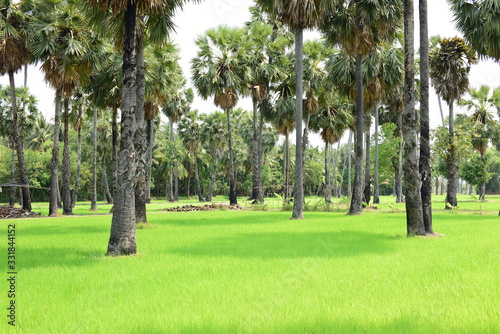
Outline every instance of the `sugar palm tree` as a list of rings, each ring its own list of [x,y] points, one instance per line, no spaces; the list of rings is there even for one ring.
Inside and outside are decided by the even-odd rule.
[[[448,126],[449,134],[449,151],[447,159],[448,177],[448,182],[446,199],[446,203],[452,206],[457,206],[457,200],[456,196],[457,188],[457,175],[458,169],[456,155],[456,149],[454,141],[454,113],[453,104],[469,89],[469,82],[468,75],[472,64],[478,62],[474,53],[466,44],[465,41],[457,37],[440,40],[440,46],[433,50],[430,55],[430,74],[431,82],[437,92],[447,103],[449,107],[449,122]],[[449,208],[447,204],[445,208]]]
[[[215,105],[223,109],[226,114],[228,127],[229,171],[229,199],[231,205],[237,204],[232,132],[231,111],[236,105],[238,100],[238,95],[245,94],[246,83],[250,81],[251,74],[248,65],[248,55],[251,45],[246,37],[245,29],[229,28],[223,25],[209,30],[195,41],[199,49],[196,57],[192,61],[191,69],[193,76],[193,82],[198,92],[204,99],[213,96]]]
[[[30,54],[27,43],[28,35],[28,23],[19,3],[9,0],[1,0],[0,5],[0,75],[8,74],[9,78],[11,101],[12,123],[12,147],[17,152],[19,175],[20,173],[20,183],[22,186],[22,197],[23,209],[31,211],[31,199],[29,187],[29,182],[24,157],[24,148],[22,139],[19,128],[18,107],[16,97],[15,88],[14,73],[29,62],[30,58]]]
[[[392,40],[397,26],[401,23],[403,6],[401,1],[378,0],[374,1],[362,0],[345,1],[342,5],[335,6],[333,10],[326,12],[321,29],[328,41],[333,44],[339,44],[345,52],[355,58],[356,98],[356,125],[355,158],[355,175],[350,209],[348,214],[353,215],[361,214],[362,209],[362,167],[363,145],[363,87],[362,64],[363,58],[372,53],[380,43],[386,40]]]
[[[464,34],[464,38],[481,57],[492,57],[496,62],[500,62],[500,28],[498,24],[500,17],[497,0],[472,1],[468,0],[448,0],[454,15],[454,20],[457,28]]]
[[[302,151],[302,119],[303,77],[303,30],[316,27],[320,22],[323,14],[329,6],[333,6],[334,1],[308,0],[258,0],[257,2],[261,5],[263,10],[282,21],[289,29],[295,33],[295,47],[296,93],[296,153],[295,176],[294,206],[292,215],[292,219],[303,219],[303,206],[304,198],[303,181],[304,177]]]
[[[480,153],[480,160],[485,170],[486,166],[486,153],[490,140],[498,138],[498,123],[495,119],[495,112],[500,104],[500,87],[493,90],[488,86],[483,85],[478,89],[471,88],[468,92],[471,98],[459,100],[458,105],[463,106],[469,111],[472,111],[472,114],[468,116],[462,115],[462,117],[467,119],[475,130],[472,136],[472,141],[473,147]],[[486,184],[483,180],[479,186],[479,199],[485,202],[485,190]]]

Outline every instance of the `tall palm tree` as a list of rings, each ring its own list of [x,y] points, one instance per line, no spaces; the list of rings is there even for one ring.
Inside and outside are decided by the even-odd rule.
[[[19,130],[18,107],[16,97],[14,75],[21,67],[29,62],[30,58],[30,54],[27,43],[28,35],[28,24],[24,14],[20,8],[20,4],[9,0],[1,0],[0,5],[0,75],[8,74],[9,78],[11,101],[12,123],[12,143],[13,149],[17,152],[18,166],[22,188],[22,201],[24,210],[31,211],[31,199],[29,187],[29,182],[24,157],[24,150],[23,141]]]
[[[500,28],[498,24],[500,17],[498,2],[495,0],[474,1],[466,0],[447,0],[451,7],[451,9],[454,14],[454,19],[456,26],[464,35],[464,37],[476,52],[482,57],[492,57],[496,62],[500,62]]]
[[[356,98],[356,118],[355,163],[355,175],[349,215],[359,215],[362,211],[362,168],[363,146],[363,87],[362,64],[363,58],[372,53],[380,43],[386,40],[392,40],[402,19],[402,1],[378,0],[352,0],[346,1],[341,5],[335,6],[333,10],[326,13],[321,29],[328,41],[334,45],[339,43],[345,52],[355,58]]]
[[[229,28],[223,25],[216,28],[208,30],[205,34],[197,39],[196,43],[199,49],[196,57],[192,61],[191,69],[193,76],[193,82],[198,92],[204,99],[213,96],[215,105],[223,109],[227,116],[228,132],[228,146],[230,158],[229,163],[229,199],[231,205],[237,204],[232,131],[231,116],[231,110],[237,105],[238,95],[245,94],[246,83],[250,81],[251,74],[248,65],[248,55],[251,45],[246,37],[245,29]]]
[[[500,104],[500,87],[493,90],[488,86],[483,85],[478,89],[471,88],[468,92],[471,98],[459,100],[458,105],[466,107],[467,111],[472,111],[472,114],[466,118],[475,130],[472,136],[472,143],[474,148],[479,152],[481,161],[485,170],[486,166],[486,153],[488,146],[490,140],[498,138],[498,123],[495,119],[494,113]],[[479,186],[479,198],[481,201],[485,201],[485,190],[486,184],[483,180]]]
[[[199,202],[204,202],[200,183],[198,163],[198,152],[200,149],[200,126],[198,122],[198,110],[194,110],[189,112],[181,118],[179,125],[179,135],[184,145],[188,151],[192,156],[194,167],[196,187]]]
[[[448,182],[446,199],[446,203],[452,206],[457,206],[456,194],[457,190],[457,174],[458,170],[456,154],[456,149],[454,141],[454,113],[453,104],[469,89],[469,82],[468,75],[470,71],[471,65],[477,62],[477,60],[473,50],[469,48],[463,39],[454,36],[454,38],[444,39],[440,41],[440,46],[433,50],[430,55],[430,75],[431,81],[438,95],[442,97],[447,103],[449,107],[449,153],[447,158],[448,176]],[[445,208],[449,208],[447,204]]]
[[[307,0],[257,0],[264,10],[280,20],[291,30],[295,33],[295,52],[296,90],[296,153],[295,176],[294,204],[292,216],[292,219],[303,219],[303,210],[304,194],[303,183],[304,175],[302,160],[303,162],[302,141],[302,124],[303,74],[303,30],[316,27],[320,22],[322,18],[322,14],[326,12],[327,7],[332,6],[335,1]]]
[[[431,161],[430,138],[429,101],[429,47],[428,24],[428,19],[427,0],[419,0],[420,54],[420,145],[419,168],[422,183],[421,190],[422,207],[423,213],[424,229],[426,234],[433,234],[432,221],[432,204],[431,200],[432,192],[432,174]]]

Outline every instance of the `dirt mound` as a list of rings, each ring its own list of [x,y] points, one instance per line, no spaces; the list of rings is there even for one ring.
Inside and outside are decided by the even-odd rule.
[[[169,212],[183,212],[202,211],[213,211],[215,210],[213,206],[212,208],[212,205],[205,205],[201,206],[193,205],[183,205],[185,206],[170,208],[166,210]]]
[[[0,218],[15,218],[31,216],[37,216],[41,214],[39,213],[25,210],[21,208],[14,208],[7,206],[0,206]]]

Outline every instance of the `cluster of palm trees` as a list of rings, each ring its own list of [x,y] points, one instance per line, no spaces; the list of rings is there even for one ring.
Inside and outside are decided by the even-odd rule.
[[[226,113],[226,132],[229,155],[229,204],[237,204],[234,146],[231,113],[242,96],[250,96],[253,103],[252,199],[258,203],[264,200],[262,181],[263,132],[265,121],[271,121],[288,145],[288,136],[295,130],[296,142],[292,219],[302,219],[304,198],[304,153],[307,147],[309,130],[320,132],[325,144],[325,199],[330,202],[329,147],[340,139],[347,128],[355,131],[355,171],[349,215],[361,214],[364,203],[370,203],[370,168],[362,166],[364,151],[369,164],[370,129],[373,110],[377,130],[380,105],[388,106],[399,118],[405,153],[398,175],[404,175],[408,235],[433,233],[430,200],[431,185],[428,96],[429,76],[437,91],[450,106],[449,129],[450,134],[448,203],[456,205],[455,185],[456,159],[454,154],[453,105],[468,88],[467,73],[476,59],[472,50],[459,38],[445,40],[429,55],[427,29],[426,0],[420,0],[420,131],[417,131],[416,97],[413,40],[413,0],[364,0],[348,1],[294,0],[258,0],[252,9],[253,19],[245,28],[218,27],[209,30],[195,41],[199,51],[191,64],[193,83],[198,94],[204,99],[213,98],[214,104]],[[25,209],[31,209],[29,190],[18,118],[14,73],[30,62],[40,62],[47,82],[56,90],[50,195],[50,214],[57,214],[58,203],[59,127],[63,125],[62,201],[64,214],[71,214],[78,189],[78,175],[71,194],[69,140],[70,117],[73,109],[75,129],[80,134],[83,110],[92,109],[94,129],[97,125],[98,109],[112,109],[112,144],[113,188],[110,192],[114,205],[108,255],[131,254],[136,252],[135,229],[137,222],[147,222],[146,207],[150,179],[154,128],[152,121],[162,107],[171,124],[170,139],[174,139],[173,125],[178,122],[179,134],[192,157],[199,199],[203,200],[197,167],[199,142],[198,113],[189,109],[194,93],[185,90],[175,48],[168,40],[173,24],[173,15],[187,0],[91,1],[87,2],[64,0],[0,0],[1,56],[0,74],[9,74],[12,106],[12,149],[16,152]],[[477,28],[468,26],[471,17],[489,18],[488,3],[453,0],[457,21],[467,38],[477,38]],[[169,173],[168,196],[172,201],[178,197],[178,165],[171,162],[167,167]],[[493,37],[474,50],[498,60],[497,34],[488,30]],[[214,175],[220,150],[221,131],[205,136],[210,143]],[[285,152],[284,191],[286,197],[291,196],[289,152]],[[325,40],[303,43],[303,30],[318,28]],[[98,149],[95,143],[92,168],[96,169]],[[215,176],[213,175],[206,198],[211,198]],[[464,6],[476,6],[467,10],[467,18],[460,14]],[[122,111],[118,130],[118,109]],[[367,145],[363,149],[363,133]]]

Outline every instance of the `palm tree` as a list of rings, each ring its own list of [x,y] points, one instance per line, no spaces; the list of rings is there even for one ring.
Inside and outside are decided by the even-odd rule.
[[[422,208],[423,212],[424,229],[426,234],[433,234],[432,221],[432,204],[431,200],[432,192],[432,174],[431,161],[430,138],[429,101],[429,48],[428,21],[427,0],[419,0],[420,43],[420,146],[419,169],[422,184],[421,189]]]
[[[227,116],[228,132],[228,146],[230,158],[229,163],[229,195],[230,205],[237,204],[232,132],[231,111],[237,104],[238,96],[245,93],[245,84],[250,81],[250,73],[248,65],[248,56],[250,48],[244,29],[230,28],[222,25],[217,28],[208,30],[205,34],[197,39],[196,43],[199,49],[197,57],[192,60],[191,68],[193,76],[193,82],[198,92],[204,100],[213,95],[215,105],[223,109]]]
[[[362,167],[363,145],[363,87],[362,64],[363,58],[372,53],[382,41],[392,39],[402,18],[402,1],[378,0],[374,1],[364,0],[349,0],[326,13],[321,29],[328,41],[333,45],[340,44],[345,52],[355,58],[356,98],[356,118],[355,163],[355,176],[350,209],[348,215],[359,215],[362,210]]]
[[[456,37],[448,39],[444,39],[440,41],[440,46],[432,51],[430,55],[430,75],[431,81],[436,91],[447,103],[449,107],[449,153],[447,158],[448,176],[448,182],[446,199],[446,203],[452,206],[457,206],[456,194],[457,190],[457,175],[458,169],[456,155],[456,149],[454,141],[454,114],[453,105],[467,90],[469,86],[469,81],[468,76],[471,65],[477,62],[475,54],[466,44],[461,38]],[[449,208],[447,204],[445,208]]]
[[[23,209],[31,212],[31,199],[29,187],[29,183],[24,158],[24,150],[23,141],[19,130],[18,107],[16,97],[14,75],[21,67],[29,62],[30,58],[30,53],[27,46],[28,30],[27,20],[20,8],[20,4],[14,3],[10,0],[2,0],[0,3],[0,71],[0,75],[8,74],[10,87],[12,118],[12,147],[17,152],[19,175],[20,173],[20,183],[22,186],[22,197]]]
[[[467,119],[475,130],[472,136],[472,142],[473,146],[480,154],[480,160],[483,165],[483,169],[486,169],[486,153],[490,139],[494,137],[498,137],[498,128],[497,123],[494,118],[494,113],[500,104],[500,87],[493,90],[488,86],[483,85],[478,89],[471,88],[468,92],[470,96],[470,99],[461,99],[458,103],[458,105],[466,107],[467,111],[472,111],[473,113]],[[485,190],[486,184],[483,180],[479,186],[479,198],[481,201],[485,201]]]
[[[196,187],[199,202],[204,202],[204,200],[200,184],[198,164],[198,152],[200,148],[200,126],[198,122],[198,110],[194,110],[189,112],[181,118],[179,125],[179,135],[184,145],[188,151],[192,156],[194,167]]]
[[[303,162],[302,141],[302,119],[303,77],[304,72],[303,65],[303,30],[316,27],[320,22],[323,14],[329,5],[333,6],[333,1],[309,0],[258,0],[257,2],[261,5],[263,10],[278,18],[295,33],[295,52],[296,90],[296,153],[295,176],[294,206],[292,215],[292,219],[303,219],[303,210],[304,194],[303,183],[304,175],[302,160]]]
[[[464,37],[476,52],[482,57],[492,57],[496,62],[500,62],[500,28],[498,24],[499,14],[498,2],[494,0],[479,1],[461,0],[447,0],[451,7],[451,9],[454,14],[454,20],[457,27],[464,35]]]

